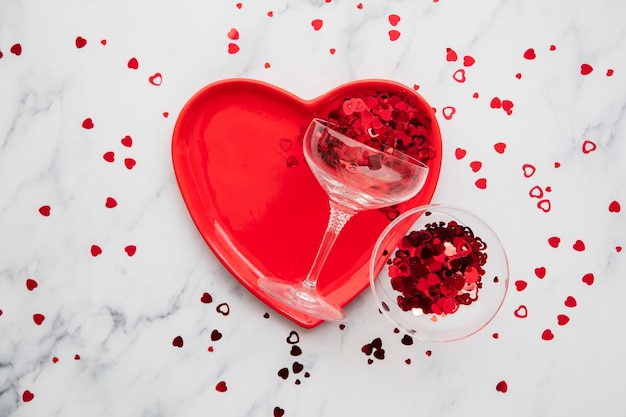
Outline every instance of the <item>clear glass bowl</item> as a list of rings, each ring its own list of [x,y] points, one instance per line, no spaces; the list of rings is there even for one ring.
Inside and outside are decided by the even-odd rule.
[[[479,331],[490,322],[502,306],[509,285],[509,271],[506,253],[498,237],[486,223],[473,214],[461,208],[434,204],[413,208],[398,217],[383,231],[374,248],[370,264],[370,285],[380,310],[398,329],[417,339],[433,341],[452,341],[462,339]],[[485,265],[479,265],[479,260],[486,254]],[[433,224],[444,227],[433,232]],[[416,292],[411,288],[420,288]]]

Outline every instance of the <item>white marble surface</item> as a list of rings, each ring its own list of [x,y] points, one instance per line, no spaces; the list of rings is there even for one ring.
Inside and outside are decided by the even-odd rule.
[[[582,1],[491,0],[469,1],[284,0],[198,1],[4,0],[0,2],[0,360],[0,416],[356,416],[422,415],[441,416],[552,416],[626,416],[624,299],[626,263],[626,212],[626,61],[625,2],[618,0]],[[326,323],[312,330],[301,329],[251,296],[218,262],[197,233],[179,193],[170,160],[171,132],[181,107],[194,92],[212,81],[242,76],[267,81],[310,99],[344,82],[371,77],[391,79],[415,87],[437,110],[446,147],[441,178],[434,200],[464,206],[485,218],[500,235],[510,255],[511,281],[525,280],[525,290],[511,289],[500,314],[485,330],[463,341],[444,344],[419,342],[407,347],[375,308],[371,293],[363,292],[349,307],[345,328]],[[370,363],[360,347],[381,336],[386,358]],[[540,187],[551,204],[549,213],[538,209],[534,186]],[[489,106],[494,97],[515,103],[511,114]],[[297,331],[302,355],[293,356],[287,337]],[[229,316],[216,313],[216,305],[225,302],[231,307]],[[533,164],[535,174],[526,179],[523,164]],[[618,213],[608,210],[613,200],[625,206]],[[446,47],[456,51],[457,61],[446,60]],[[199,302],[204,291],[213,295],[212,304]],[[578,300],[576,308],[563,305],[568,295]],[[527,307],[526,319],[514,315],[521,304]],[[148,81],[158,72],[163,76],[159,87]],[[80,127],[86,117],[94,120],[92,130]],[[446,106],[456,110],[449,120],[441,113]],[[592,286],[581,281],[587,273],[595,274]],[[315,18],[324,20],[319,32],[310,25]],[[89,253],[94,243],[103,250],[96,258]],[[179,334],[185,342],[181,349],[171,344]],[[286,380],[277,375],[283,366],[291,369]],[[593,72],[581,75],[581,64],[591,64]],[[113,197],[119,205],[106,209],[106,197]],[[128,134],[134,140],[129,148],[119,141]],[[560,237],[559,248],[551,248],[548,238]],[[296,360],[304,369],[296,375],[290,367]],[[239,40],[228,39],[230,28],[237,28]],[[493,149],[498,142],[507,144],[503,155]],[[578,239],[586,244],[583,252],[572,249]],[[128,244],[137,246],[133,257],[124,253]],[[116,155],[112,164],[102,158],[110,150]],[[547,328],[555,335],[549,342],[541,338]],[[501,380],[508,384],[505,394],[495,389]],[[228,43],[238,44],[239,52],[228,54]],[[124,166],[125,157],[137,161],[131,170]],[[474,185],[479,178],[487,179],[486,190]],[[126,65],[133,56],[139,64],[135,71]],[[571,320],[563,326],[556,321],[561,313]],[[388,19],[393,13],[401,18],[394,28]],[[400,31],[397,41],[390,41],[389,30]],[[464,67],[464,56],[474,57],[475,64]],[[469,166],[472,161],[483,162],[477,173]],[[50,206],[49,217],[38,213],[41,206]],[[34,313],[46,317],[40,325],[34,324]],[[211,341],[212,330],[219,330],[223,338]],[[534,273],[541,266],[547,271],[541,280]],[[457,147],[467,151],[463,159],[455,157]],[[26,280],[33,279],[39,286],[29,291]],[[76,46],[77,36],[88,41],[81,49]],[[535,60],[523,57],[533,47]],[[226,392],[215,389],[223,380]]]

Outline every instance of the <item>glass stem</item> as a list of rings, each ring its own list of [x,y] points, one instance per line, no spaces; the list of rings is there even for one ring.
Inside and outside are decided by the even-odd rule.
[[[334,244],[341,231],[347,222],[353,217],[356,212],[336,203],[331,200],[329,204],[330,206],[330,214],[328,224],[313,264],[306,278],[303,283],[304,287],[315,288],[317,283],[317,279]]]

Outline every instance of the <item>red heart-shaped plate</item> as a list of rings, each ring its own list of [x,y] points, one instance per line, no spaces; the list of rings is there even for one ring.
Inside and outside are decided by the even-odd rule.
[[[174,127],[172,147],[173,164],[180,190],[193,220],[202,236],[220,261],[245,287],[273,309],[305,328],[314,328],[321,321],[279,303],[265,294],[258,286],[258,278],[263,275],[296,281],[303,279],[312,263],[325,229],[329,213],[328,198],[313,176],[304,159],[302,151],[302,136],[312,117],[326,117],[332,104],[371,90],[411,94],[418,106],[427,111],[431,119],[431,143],[437,155],[429,161],[429,176],[423,189],[416,197],[398,207],[399,212],[430,202],[438,180],[442,154],[441,136],[433,111],[426,101],[412,90],[398,83],[382,80],[357,81],[340,86],[313,100],[304,100],[275,86],[254,80],[232,79],[210,84],[194,95],[184,106]],[[338,239],[319,278],[318,289],[332,302],[344,307],[369,285],[368,271],[371,252],[378,237],[390,220],[385,211],[373,210],[359,213],[348,222]]]

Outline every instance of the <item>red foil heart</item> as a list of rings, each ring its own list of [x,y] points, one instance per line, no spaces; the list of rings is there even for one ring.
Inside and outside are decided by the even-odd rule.
[[[425,100],[411,89],[398,83],[382,80],[357,81],[340,86],[313,100],[304,100],[275,86],[254,80],[232,79],[208,85],[193,96],[182,109],[173,132],[172,151],[174,169],[181,193],[193,220],[200,233],[219,260],[244,286],[262,301],[302,327],[311,328],[319,325],[321,321],[276,302],[258,287],[258,278],[263,275],[296,281],[303,279],[313,261],[328,219],[328,197],[314,178],[304,159],[302,151],[302,136],[312,117],[326,117],[336,101],[354,97],[372,90],[408,94],[428,113],[431,120],[431,140],[435,157],[429,161],[430,173],[422,191],[411,200],[398,206],[393,215],[413,207],[429,203],[435,190],[441,166],[442,150],[440,131],[432,109]],[[347,224],[338,239],[319,278],[318,289],[332,302],[344,307],[369,285],[368,264],[372,249],[379,235],[390,222],[389,211],[373,210],[359,213]]]

